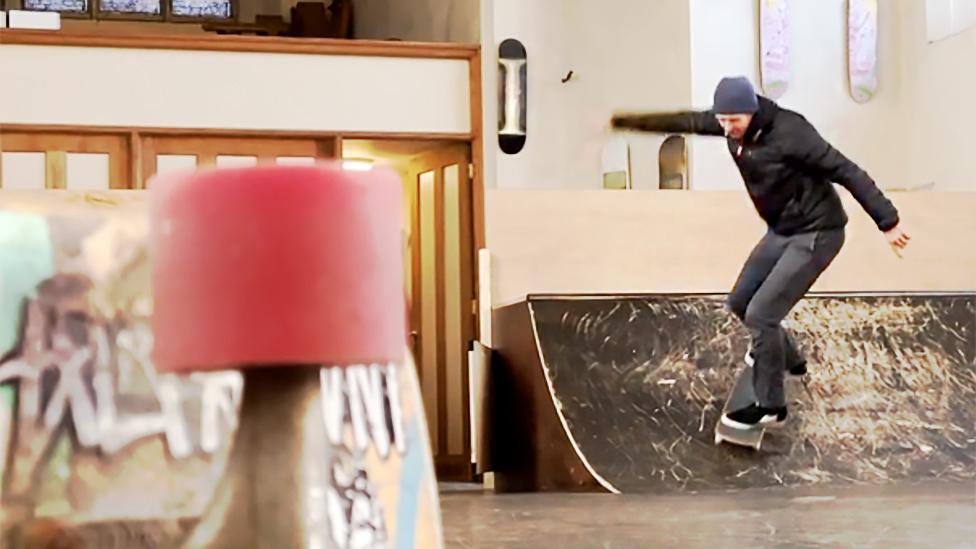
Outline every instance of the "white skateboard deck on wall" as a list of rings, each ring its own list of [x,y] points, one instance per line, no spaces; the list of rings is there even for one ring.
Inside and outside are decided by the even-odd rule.
[[[761,82],[764,93],[771,98],[776,99],[782,96],[788,88],[790,76],[790,33],[788,5],[788,0],[760,0],[760,60]]]
[[[878,4],[877,0],[848,0],[848,65],[850,89],[851,95],[857,103],[864,103],[872,99],[876,93],[878,84],[877,73],[877,20]]]

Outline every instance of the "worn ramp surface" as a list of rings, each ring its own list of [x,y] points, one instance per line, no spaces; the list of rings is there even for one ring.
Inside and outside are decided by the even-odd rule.
[[[769,433],[761,451],[713,444],[713,427],[742,362],[749,338],[741,323],[724,309],[724,295],[582,296],[538,296],[496,311],[498,371],[495,412],[497,482],[502,489],[601,489],[613,491],[674,491],[851,482],[886,483],[918,479],[973,480],[976,442],[976,293],[951,295],[824,295],[805,298],[784,322],[808,358],[810,372],[804,381],[790,379],[787,388],[791,415],[787,428]],[[515,459],[512,444],[528,448],[529,458]],[[534,356],[527,351],[526,338],[534,344]],[[520,328],[529,328],[530,334],[513,334]],[[532,421],[517,416],[532,412]],[[542,384],[546,391],[526,387]],[[566,442],[552,440],[559,433]]]

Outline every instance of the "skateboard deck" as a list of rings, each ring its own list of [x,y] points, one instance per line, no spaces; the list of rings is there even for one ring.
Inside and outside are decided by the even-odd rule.
[[[877,41],[878,23],[877,17],[878,5],[877,0],[848,0],[848,65],[850,92],[855,101],[859,103],[864,103],[870,100],[876,93],[878,84],[877,71]]]
[[[751,447],[759,451],[765,434],[765,428],[748,429],[748,430],[734,428],[723,424],[720,417],[716,422],[715,433],[715,445],[725,442],[737,445]],[[722,410],[723,415],[729,411],[737,409],[756,401],[756,397],[753,387],[753,369],[750,365],[741,371],[731,392]]]
[[[525,46],[516,39],[506,39],[500,43],[498,56],[499,70],[499,147],[507,154],[515,154],[521,151],[526,142],[527,126],[526,110],[527,104],[527,60]]]
[[[761,0],[760,5],[760,12],[761,76],[763,89],[767,95],[774,99],[781,97],[788,87],[790,74],[789,25],[788,0]]]

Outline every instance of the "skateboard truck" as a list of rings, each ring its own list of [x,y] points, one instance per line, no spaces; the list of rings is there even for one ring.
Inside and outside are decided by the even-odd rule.
[[[724,425],[716,427],[714,438],[714,444],[719,445],[724,442],[741,446],[751,447],[758,451],[761,447],[765,432],[765,428],[744,429],[731,427]]]
[[[741,446],[751,447],[758,451],[761,447],[766,428],[758,427],[747,429],[732,427],[723,423],[721,418],[730,411],[741,408],[756,401],[756,397],[753,386],[753,366],[747,365],[738,375],[736,382],[721,411],[721,415],[716,422],[714,433],[714,441],[716,445],[726,442]]]

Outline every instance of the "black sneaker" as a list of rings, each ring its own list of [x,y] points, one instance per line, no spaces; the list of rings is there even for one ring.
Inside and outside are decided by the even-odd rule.
[[[807,367],[805,361],[788,369],[789,374],[799,377],[803,376],[807,374]]]
[[[779,427],[785,423],[787,416],[787,409],[785,406],[780,408],[764,408],[754,403],[743,408],[724,414],[721,419],[722,423],[730,427],[740,429],[753,429],[759,427]]]
[[[804,361],[788,369],[788,371],[791,375],[799,377],[806,375],[807,371],[806,361]],[[751,347],[747,352],[744,358],[744,361],[747,366],[753,367],[755,363],[755,359]]]

